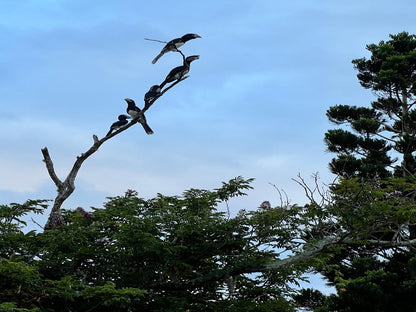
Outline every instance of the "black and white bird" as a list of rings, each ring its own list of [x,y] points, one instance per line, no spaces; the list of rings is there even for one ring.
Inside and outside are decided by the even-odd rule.
[[[111,126],[109,132],[105,135],[107,136],[113,132],[114,131],[127,124],[128,122],[127,118],[128,119],[132,118],[131,117],[126,115],[119,115],[118,117],[118,121],[114,122]]]
[[[137,117],[140,113],[141,111],[142,110],[135,105],[135,101],[129,98],[126,98],[125,101],[126,101],[128,105],[126,111],[129,115],[133,118]],[[147,134],[150,135],[154,133],[153,131],[147,123],[147,121],[144,114],[142,114],[138,121],[140,123]]]
[[[152,64],[155,64],[158,60],[161,57],[166,53],[172,51],[178,51],[178,48],[184,45],[187,41],[198,38],[202,38],[199,35],[190,33],[183,36],[179,38],[174,39],[166,43],[166,44],[159,54],[153,59]]]
[[[199,59],[199,55],[193,55],[185,58],[184,61],[183,65],[176,67],[169,72],[164,81],[160,84],[160,88],[162,89],[166,84],[167,83],[173,82],[180,79],[188,73],[190,69],[190,65],[193,60]]]
[[[145,95],[144,97],[144,101],[145,105],[143,111],[146,111],[153,103],[156,97],[161,93],[161,89],[159,85],[153,85]]]

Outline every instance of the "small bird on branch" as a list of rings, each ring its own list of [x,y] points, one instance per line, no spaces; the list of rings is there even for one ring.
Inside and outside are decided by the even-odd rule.
[[[126,110],[126,112],[133,118],[135,118],[140,115],[141,109],[139,108],[135,105],[135,101],[129,98],[125,98],[127,99],[123,99],[127,102],[128,106]],[[147,134],[150,135],[154,133],[153,131],[147,123],[146,117],[143,113],[138,119],[139,124],[140,123]]]
[[[166,53],[171,51],[175,51],[179,52],[178,48],[185,44],[187,41],[198,38],[202,38],[199,35],[195,34],[187,34],[179,38],[174,39],[166,43],[166,44],[159,54],[153,59],[152,64],[155,64],[158,60],[161,57]]]
[[[190,69],[190,65],[192,61],[199,59],[199,55],[194,55],[185,58],[184,61],[183,65],[176,67],[169,72],[164,81],[160,84],[160,88],[162,89],[167,83],[173,82],[180,79],[186,75],[189,71]]]
[[[153,85],[145,95],[144,98],[144,104],[145,102],[144,111],[145,111],[151,106],[157,96],[161,93],[161,89],[159,85]]]
[[[126,115],[119,115],[118,117],[118,121],[114,122],[111,126],[109,132],[105,135],[107,136],[113,132],[114,131],[127,124],[128,122],[127,118],[128,119],[132,118],[131,117]]]

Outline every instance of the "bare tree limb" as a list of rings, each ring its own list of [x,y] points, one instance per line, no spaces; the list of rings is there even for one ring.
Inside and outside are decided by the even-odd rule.
[[[44,161],[48,172],[51,178],[57,187],[58,189],[62,186],[62,182],[57,176],[54,169],[53,163],[49,154],[47,147],[41,149],[44,159],[42,160]]]
[[[61,214],[61,207],[64,201],[72,194],[75,189],[75,179],[84,161],[90,156],[97,151],[102,144],[113,137],[126,130],[135,124],[142,121],[145,112],[148,108],[142,110],[131,122],[108,135],[100,139],[94,133],[93,138],[93,144],[86,152],[78,156],[65,180],[61,181],[55,173],[53,162],[49,154],[47,147],[41,149],[46,167],[50,177],[57,187],[57,193],[47,222],[44,228],[47,230],[65,224]],[[190,76],[184,76],[171,84],[163,90],[153,99],[148,103],[150,103],[149,107],[159,98],[170,89],[182,81],[188,78]]]

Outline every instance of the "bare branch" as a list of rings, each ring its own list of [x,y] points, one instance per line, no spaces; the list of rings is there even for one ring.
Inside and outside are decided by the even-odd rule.
[[[153,41],[163,43],[167,44],[166,43],[168,42],[154,39],[144,38],[144,40]]]
[[[280,200],[280,207],[285,208],[283,207],[288,207],[290,205],[290,201],[287,194],[283,189],[281,190],[279,190],[277,186],[275,184],[269,183],[270,185],[274,187],[277,192],[278,192]],[[285,195],[285,199],[283,199],[283,194]]]
[[[57,176],[55,172],[53,163],[49,154],[47,147],[44,147],[41,151],[43,155],[44,159],[42,160],[44,161],[48,172],[51,178],[59,190],[62,186],[62,182]]]
[[[32,218],[31,217],[31,221],[35,224],[39,226],[43,231],[44,227],[42,226]]]
[[[75,180],[79,170],[86,159],[98,150],[102,144],[116,135],[126,130],[135,124],[143,120],[144,112],[148,109],[143,109],[131,122],[108,135],[100,139],[94,133],[93,138],[93,145],[84,153],[77,157],[76,161],[74,162],[73,166],[65,180],[62,182],[55,173],[52,160],[46,147],[41,149],[48,172],[53,181],[58,188],[56,197],[47,222],[44,229],[49,229],[65,224],[61,214],[61,207],[64,201],[72,194],[75,189]],[[151,101],[149,107],[160,97],[173,87],[182,81],[188,78],[190,76],[184,76],[179,79],[167,87]]]

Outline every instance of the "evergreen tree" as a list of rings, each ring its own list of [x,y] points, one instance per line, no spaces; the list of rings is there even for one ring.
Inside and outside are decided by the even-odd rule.
[[[343,178],[331,186],[332,204],[332,216],[338,220],[337,226],[360,234],[363,244],[355,246],[345,246],[327,262],[325,268],[321,271],[337,290],[337,294],[326,298],[325,303],[318,307],[312,307],[314,311],[414,311],[413,296],[415,289],[415,258],[412,248],[392,248],[394,243],[404,239],[411,240],[416,238],[415,187],[416,159],[416,111],[414,107],[416,100],[416,36],[403,32],[396,35],[390,35],[390,40],[368,45],[367,49],[371,54],[369,59],[363,58],[352,60],[361,86],[372,91],[378,98],[368,107],[337,105],[332,107],[326,112],[330,122],[347,127],[330,130],[324,135],[328,150],[338,155],[329,163],[330,171]],[[391,246],[378,246],[371,243],[381,241],[391,242]],[[304,292],[304,303],[310,297],[310,293]]]
[[[416,171],[416,111],[414,107],[416,100],[416,37],[405,32],[390,36],[390,40],[368,45],[366,49],[372,53],[370,59],[362,58],[353,60],[354,68],[359,71],[357,76],[361,85],[365,88],[371,90],[377,96],[377,100],[372,102],[370,108],[344,105],[333,106],[326,112],[330,121],[339,125],[343,124],[349,126],[353,132],[342,129],[329,130],[325,135],[325,141],[329,151],[339,154],[330,163],[330,170],[338,176],[371,178],[377,176],[383,178],[393,173],[397,176],[412,176]],[[388,152],[392,152],[396,158],[392,158]],[[394,166],[395,171],[391,171]]]

